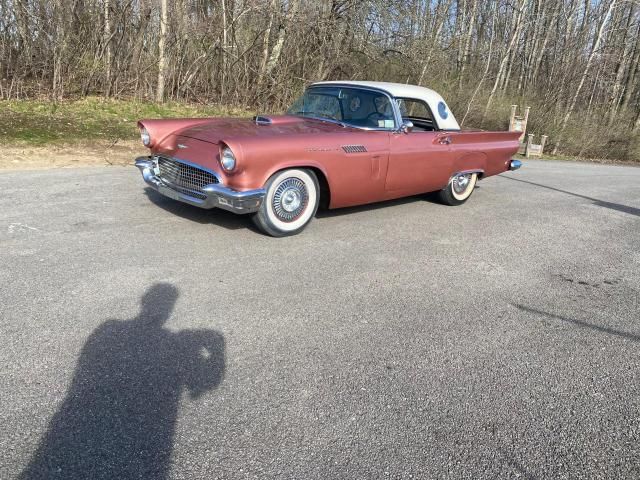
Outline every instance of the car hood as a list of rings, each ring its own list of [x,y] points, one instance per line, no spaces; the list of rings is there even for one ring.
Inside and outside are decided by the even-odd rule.
[[[222,118],[209,120],[181,129],[174,134],[203,141],[214,144],[218,144],[223,140],[227,138],[241,139],[243,137],[261,138],[314,133],[324,133],[344,130],[343,126],[331,122],[295,116],[280,116],[257,117],[258,120],[252,119]]]

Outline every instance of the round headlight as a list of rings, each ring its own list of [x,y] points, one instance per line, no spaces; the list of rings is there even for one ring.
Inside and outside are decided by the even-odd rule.
[[[229,147],[223,147],[221,154],[221,158],[220,162],[224,170],[228,171],[232,171],[236,165],[236,161],[235,157],[233,153]]]
[[[144,127],[140,129],[140,133],[142,142],[145,147],[149,147],[151,143],[151,138],[149,133]]]

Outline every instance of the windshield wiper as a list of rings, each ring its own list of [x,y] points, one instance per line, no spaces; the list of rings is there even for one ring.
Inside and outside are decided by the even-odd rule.
[[[304,117],[324,122],[327,122],[333,124],[338,124],[342,126],[343,128],[347,128],[349,126],[344,122],[339,120],[326,117],[318,117],[314,116],[306,115],[303,114]]]

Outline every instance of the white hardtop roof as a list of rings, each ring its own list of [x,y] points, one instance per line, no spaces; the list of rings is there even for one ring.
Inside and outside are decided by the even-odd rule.
[[[423,100],[428,104],[440,128],[447,130],[459,130],[460,128],[453,114],[440,94],[428,88],[414,85],[388,82],[368,81],[322,81],[311,84],[314,85],[327,85],[336,84],[376,88],[384,91],[397,98],[411,98]],[[440,105],[444,104],[444,108]]]

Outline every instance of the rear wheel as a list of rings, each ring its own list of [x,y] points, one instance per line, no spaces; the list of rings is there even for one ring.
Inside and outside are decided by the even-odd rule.
[[[289,169],[274,174],[267,182],[265,186],[266,193],[264,201],[259,210],[254,216],[254,222],[262,231],[271,236],[278,237],[293,235],[299,233],[308,225],[315,215],[319,204],[319,184],[316,176],[312,171],[301,169]]]
[[[454,175],[447,186],[438,193],[439,198],[442,203],[453,206],[463,204],[472,194],[477,181],[477,173],[467,173],[463,174],[458,174]]]

